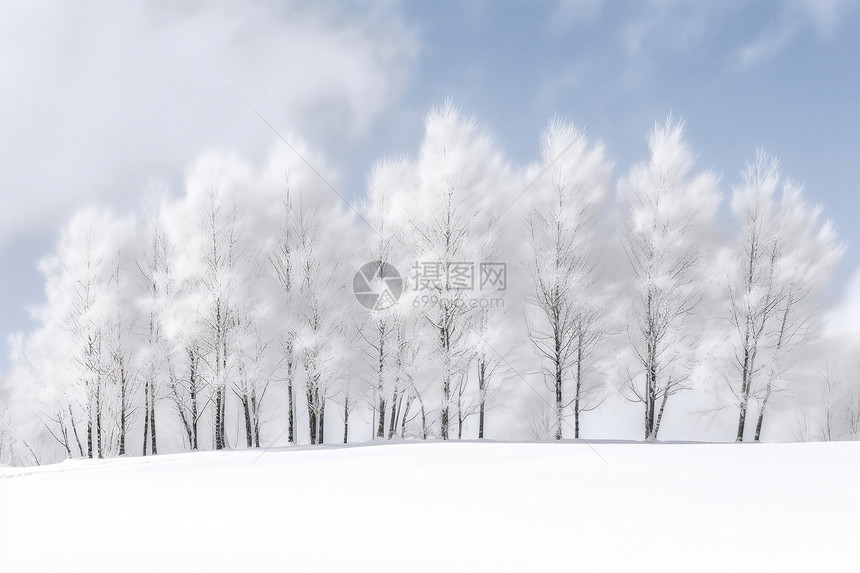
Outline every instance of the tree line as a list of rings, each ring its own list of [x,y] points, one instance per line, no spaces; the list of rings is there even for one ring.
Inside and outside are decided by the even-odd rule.
[[[476,124],[448,103],[428,114],[424,141],[415,157],[386,158],[373,166],[363,198],[351,203],[332,191],[335,172],[313,150],[277,148],[260,171],[225,153],[205,156],[190,170],[183,190],[150,192],[138,213],[121,217],[97,206],[82,210],[62,229],[55,253],[39,262],[45,281],[45,302],[33,310],[34,329],[12,338],[13,367],[3,384],[0,459],[20,463],[205,449],[350,442],[372,439],[581,438],[587,414],[626,403],[638,405],[642,439],[654,442],[680,394],[698,395],[695,407],[675,406],[675,417],[720,419],[728,440],[858,437],[860,400],[850,360],[843,358],[854,341],[821,338],[823,291],[844,249],[820,208],[806,203],[801,186],[782,177],[777,159],[760,150],[728,189],[714,172],[698,169],[681,122],[671,118],[655,126],[648,138],[649,157],[618,178],[604,148],[567,121],[552,120],[541,136],[541,160],[523,168],[513,167]]]

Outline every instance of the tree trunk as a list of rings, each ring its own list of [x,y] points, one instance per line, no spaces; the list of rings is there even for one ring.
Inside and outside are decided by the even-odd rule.
[[[560,441],[563,437],[563,399],[562,378],[563,374],[560,354],[556,354],[555,367],[555,403],[556,425],[555,439]],[[558,348],[558,338],[556,344]]]
[[[427,419],[425,405],[422,399],[419,394],[420,411],[422,423],[422,439],[426,440],[428,436],[428,432]]]
[[[553,325],[553,340],[554,346],[552,355],[554,366],[555,413],[556,423],[555,440],[563,440],[563,382],[564,368],[563,359],[563,334],[561,325],[556,320]]]
[[[216,389],[215,414],[214,435],[215,449],[218,450],[224,449],[222,416],[223,391],[219,381],[219,385]]]
[[[348,443],[349,413],[350,413],[349,404],[349,395],[347,394],[345,398],[344,405],[344,426],[343,443],[346,444]]]
[[[486,372],[487,366],[485,358],[482,357],[478,365],[479,404],[479,417],[478,438],[483,440],[484,434],[485,410],[486,388]]]
[[[747,404],[745,401],[742,401],[740,405],[739,421],[738,424],[736,438],[736,442],[742,442],[743,440],[745,423]]]
[[[220,430],[222,443],[222,448],[226,448],[229,447],[228,442],[228,437],[226,431],[226,410],[227,396],[226,385],[222,389],[221,412],[220,420],[221,422]]]
[[[121,456],[125,454],[126,429],[127,419],[127,406],[126,383],[126,377],[124,367],[120,367],[120,416],[119,455]]]
[[[450,333],[447,327],[443,327],[440,334],[442,338],[443,362],[443,394],[441,416],[441,436],[443,440],[448,440],[449,436],[449,412],[452,370],[451,366],[450,345]]]
[[[760,442],[761,433],[763,424],[763,420],[767,403],[769,399],[771,392],[771,387],[769,383],[766,392],[761,404],[758,416],[755,432],[754,441],[756,442]]]
[[[150,428],[151,452],[154,456],[157,454],[156,424],[155,409],[155,387],[154,382],[152,380],[150,388],[149,416]]]
[[[401,429],[400,434],[401,434],[401,438],[405,439],[405,430],[409,412],[413,398],[410,396],[407,400],[403,414],[400,420]]]
[[[251,417],[251,412],[248,394],[243,392],[242,399],[243,410],[245,425],[246,445],[249,449],[253,446],[253,429]]]
[[[669,394],[669,390],[665,390],[663,393],[660,407],[655,423],[653,434],[653,441],[657,439],[659,431],[662,418]]]
[[[293,367],[293,343],[291,337],[287,343],[287,379],[288,401],[288,443],[292,444],[296,443],[294,428],[295,422],[295,408],[294,397],[293,378],[294,374]]]
[[[646,441],[651,442],[656,439],[655,428],[655,415],[657,395],[657,376],[658,368],[656,356],[657,353],[655,341],[648,341],[648,367],[646,375]]]
[[[385,358],[384,347],[385,349],[385,329],[384,322],[379,322],[379,333],[378,356],[377,373],[378,377],[377,384],[377,390],[379,408],[376,435],[377,438],[383,438],[385,434],[385,424],[386,402],[384,394],[384,380]]]
[[[458,440],[462,439],[462,433],[464,420],[463,416],[462,405],[462,392],[458,391],[457,404],[458,430]]]
[[[320,406],[319,420],[318,441],[319,444],[324,444],[324,421],[325,405],[326,401],[324,397],[319,400]]]
[[[745,348],[742,370],[742,380],[741,399],[739,407],[739,418],[736,437],[736,442],[742,442],[744,437],[745,423],[749,400],[751,387],[751,374],[753,366],[753,354],[749,348]]]
[[[144,410],[145,414],[144,421],[144,429],[143,438],[142,455],[147,456],[147,448],[149,441],[148,435],[149,429],[149,418],[150,414],[149,399],[149,384],[147,379],[144,385]]]
[[[395,432],[396,424],[397,409],[396,407],[398,399],[398,393],[396,388],[395,388],[391,404],[391,410],[389,424],[388,439],[390,440],[393,436]]]
[[[576,385],[575,392],[574,415],[574,438],[578,439],[580,436],[580,413],[581,403],[582,381],[583,341],[581,331],[578,338],[576,370]]]
[[[317,444],[317,428],[318,428],[316,412],[316,406],[314,396],[313,388],[308,388],[306,392],[307,398],[308,419],[310,438],[310,444]]]
[[[198,422],[199,415],[198,408],[198,387],[197,389],[198,374],[197,370],[199,357],[196,350],[188,349],[190,370],[189,377],[189,385],[191,404],[191,410],[192,450],[198,450],[199,443]]]
[[[656,400],[657,374],[658,370],[657,361],[657,334],[655,330],[655,321],[654,296],[650,286],[647,297],[646,310],[647,329],[645,334],[646,344],[646,363],[645,414],[645,440],[649,442],[654,440],[654,427]]]
[[[254,386],[251,393],[251,408],[253,420],[254,447],[260,448],[260,421],[259,410],[260,406],[257,399],[256,389]]]
[[[92,460],[93,457],[93,430],[92,413],[88,411],[87,428],[87,457]]]
[[[103,439],[102,416],[102,406],[101,385],[100,381],[96,386],[96,431],[97,453],[99,459],[103,459]]]
[[[80,455],[83,457],[84,453],[82,445],[77,429],[76,423],[74,417],[73,411],[71,405],[69,405],[70,422],[72,427],[73,432]]]
[[[385,434],[385,424],[386,402],[385,398],[381,393],[379,396],[379,410],[377,426],[376,435],[377,438],[383,438]]]

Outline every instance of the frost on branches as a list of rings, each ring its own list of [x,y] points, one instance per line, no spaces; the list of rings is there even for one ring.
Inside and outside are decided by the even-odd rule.
[[[0,462],[22,464],[191,450],[397,439],[550,439],[604,437],[696,439],[706,417],[711,440],[857,439],[860,422],[855,339],[820,329],[827,280],[844,250],[820,207],[807,204],[800,186],[782,177],[776,159],[761,151],[738,180],[727,185],[697,163],[681,122],[671,118],[655,126],[648,139],[648,157],[616,180],[606,146],[564,120],[553,119],[540,137],[541,157],[532,165],[514,167],[474,120],[448,102],[427,115],[423,140],[412,155],[383,159],[372,168],[364,197],[348,205],[331,190],[343,183],[323,158],[305,146],[277,147],[260,170],[224,153],[204,156],[191,167],[182,190],[152,190],[137,216],[89,207],[65,224],[55,249],[39,263],[45,280],[44,302],[32,310],[34,328],[11,338],[13,369],[0,388]],[[385,270],[367,278],[366,288],[386,294],[370,309],[353,295],[355,274],[365,265]]]

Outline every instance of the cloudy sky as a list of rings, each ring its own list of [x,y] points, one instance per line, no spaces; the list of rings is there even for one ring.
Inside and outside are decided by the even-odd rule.
[[[836,277],[834,327],[851,328],[860,321],[860,240],[858,183],[860,179],[860,4],[833,0],[740,2],[612,2],[596,0],[525,2],[352,2],[322,6],[309,2],[177,2],[132,0],[123,4],[1,1],[0,11],[0,336],[28,328],[27,307],[43,299],[37,261],[52,250],[60,225],[78,209],[97,202],[122,212],[135,209],[148,189],[159,184],[177,190],[187,166],[202,153],[216,149],[234,152],[260,165],[276,139],[257,112],[281,132],[323,152],[337,173],[332,181],[344,195],[358,199],[364,192],[368,171],[379,157],[415,152],[427,110],[450,97],[494,138],[514,163],[522,165],[538,159],[539,132],[554,114],[574,121],[604,141],[620,175],[647,153],[645,133],[670,112],[686,120],[689,140],[699,155],[699,164],[720,173],[725,192],[760,146],[782,158],[783,173],[805,184],[808,200],[821,203],[850,248]]]

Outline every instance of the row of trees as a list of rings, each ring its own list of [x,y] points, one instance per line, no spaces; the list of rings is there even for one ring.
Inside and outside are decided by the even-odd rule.
[[[277,150],[259,174],[234,158],[214,154],[198,161],[181,195],[152,194],[139,217],[119,218],[94,207],[81,212],[64,228],[55,254],[40,263],[46,279],[46,302],[34,312],[35,330],[13,339],[14,366],[4,385],[3,455],[24,462],[198,449],[395,438],[580,437],[583,412],[641,403],[644,439],[656,440],[676,394],[696,387],[699,403],[675,408],[679,428],[691,417],[720,420],[721,431],[739,440],[781,439],[819,411],[826,437],[857,436],[860,400],[848,377],[829,363],[823,378],[819,329],[822,286],[844,250],[818,208],[804,203],[800,186],[782,179],[775,159],[760,151],[731,192],[732,221],[721,210],[721,182],[712,172],[698,172],[681,123],[670,118],[649,136],[650,157],[617,182],[617,200],[609,200],[614,168],[603,148],[567,122],[552,121],[542,136],[542,162],[515,170],[473,123],[449,104],[431,112],[418,156],[382,161],[373,170],[364,202],[357,206],[342,205],[319,173],[330,173],[323,160],[307,150]],[[352,289],[370,291],[371,310],[356,301]],[[852,340],[827,345],[844,349]],[[343,435],[325,435],[338,426]]]

